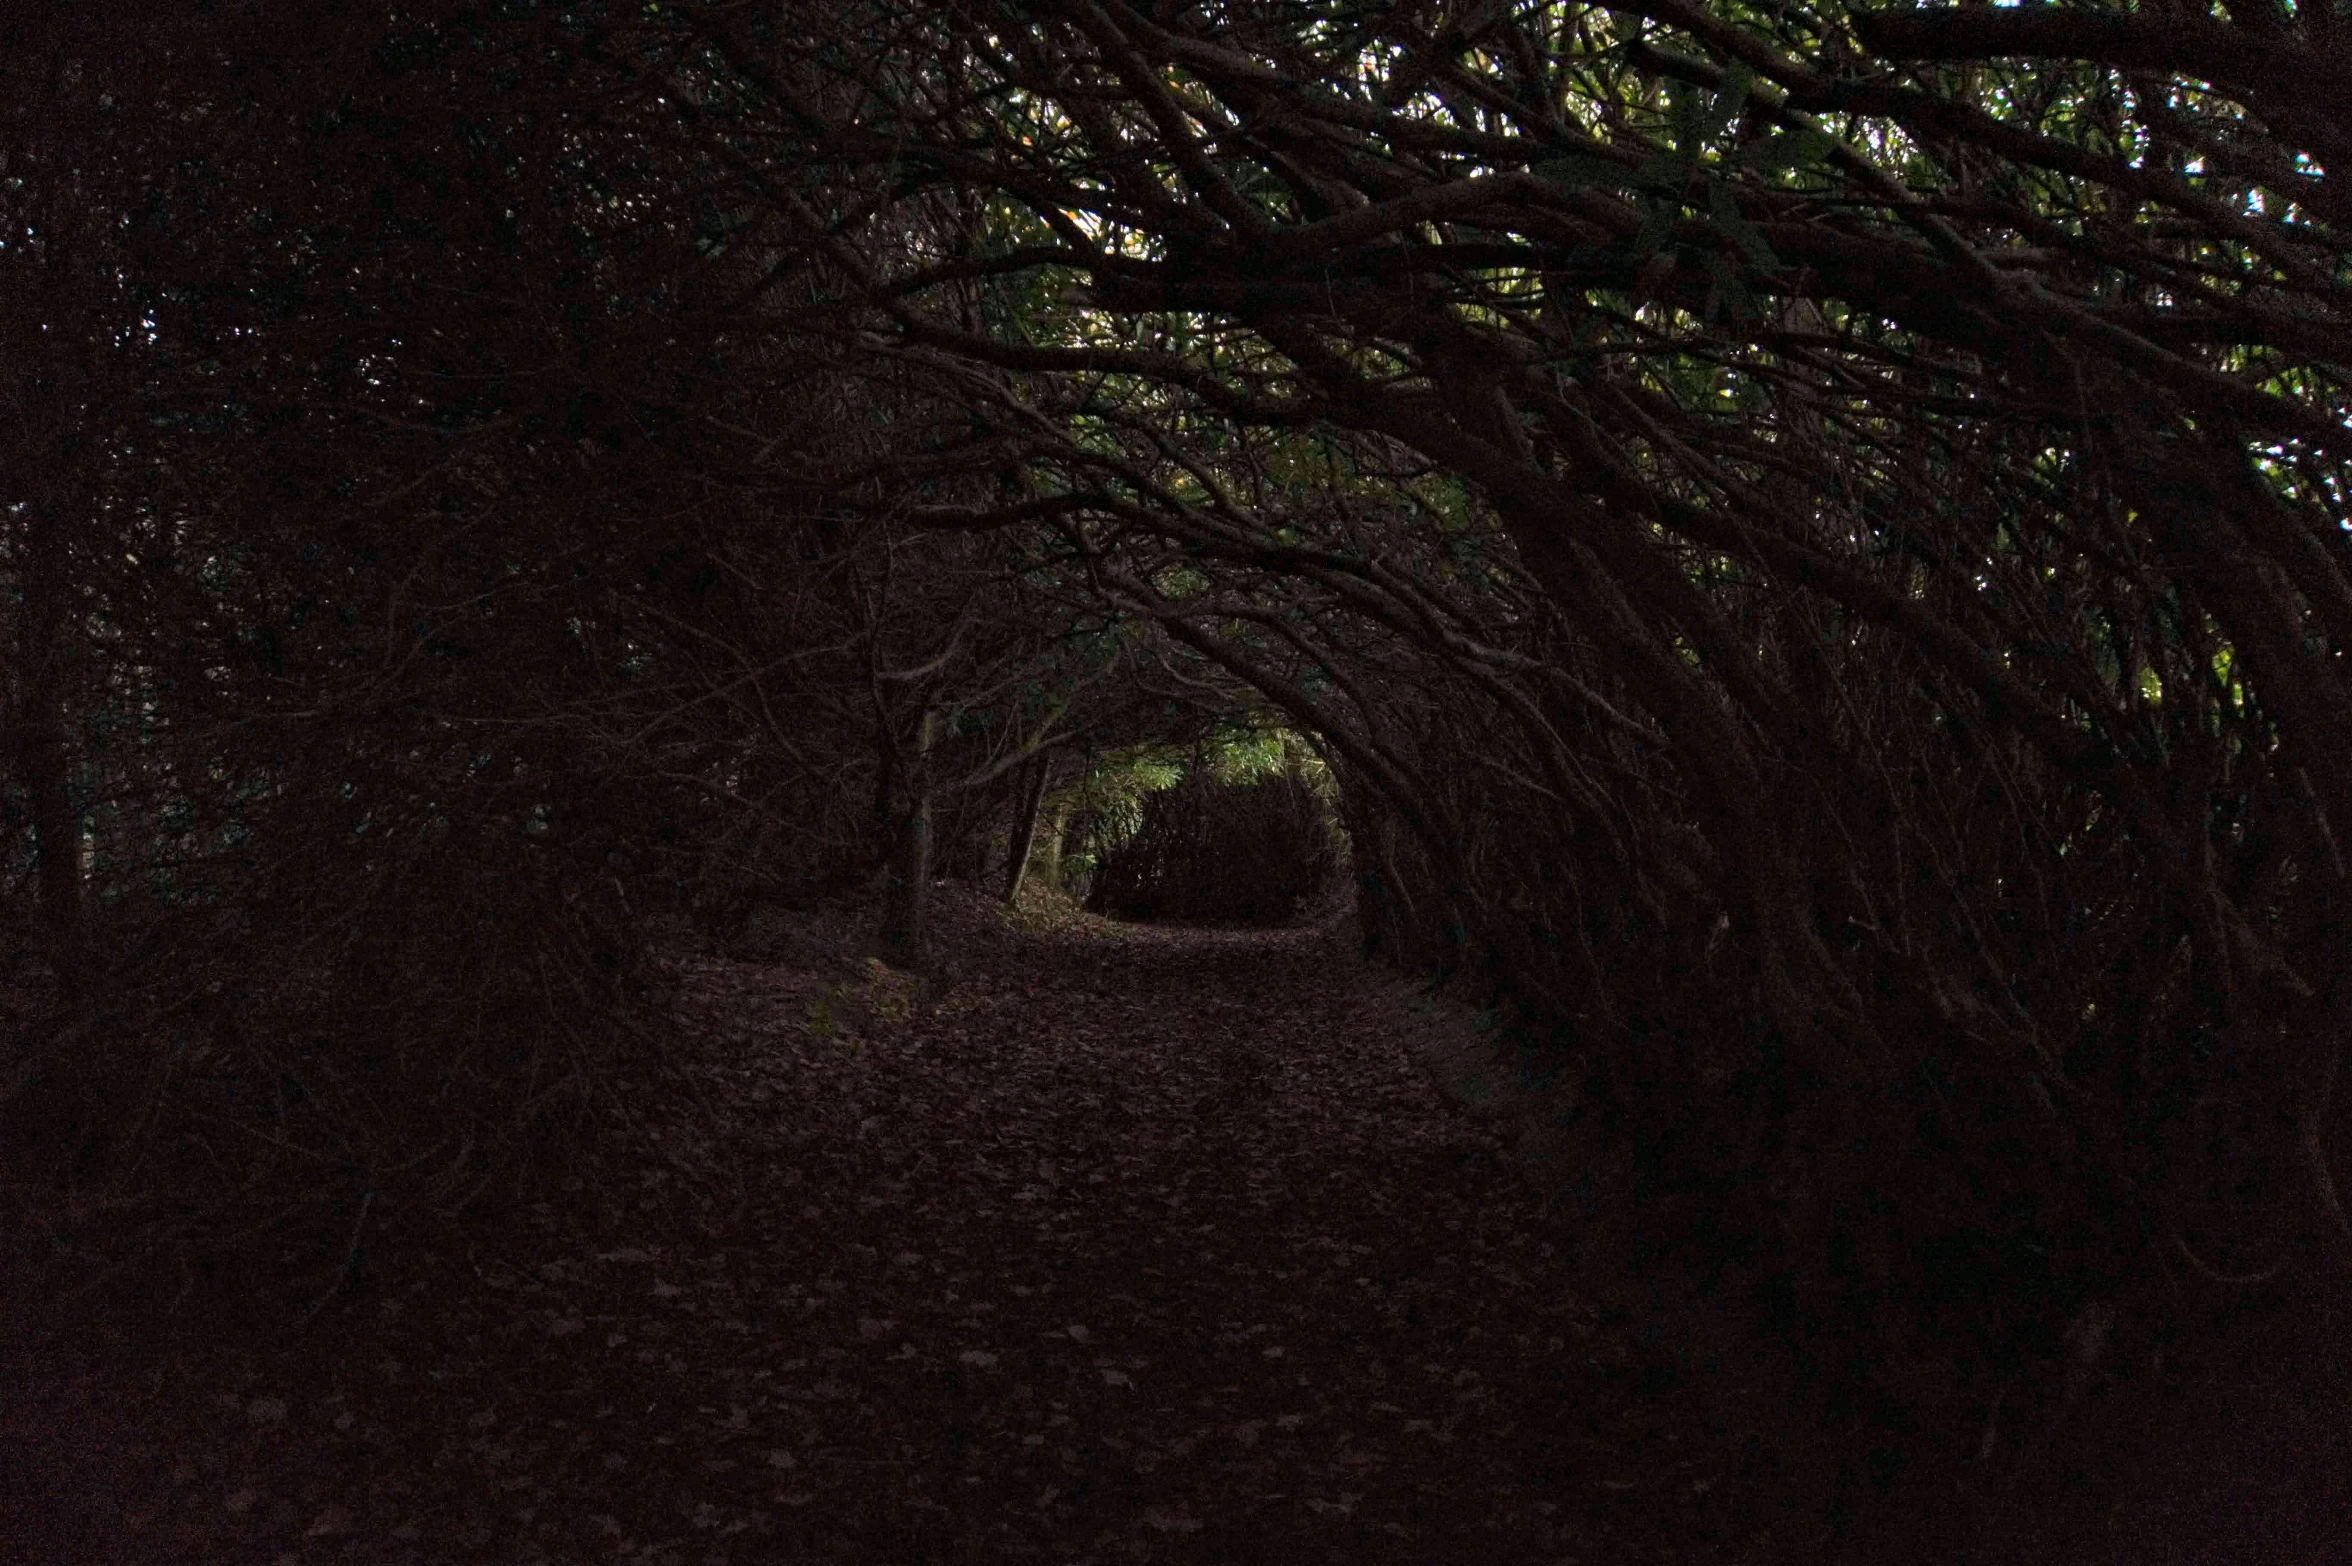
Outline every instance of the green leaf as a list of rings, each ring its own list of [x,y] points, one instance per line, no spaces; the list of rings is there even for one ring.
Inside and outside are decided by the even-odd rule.
[[[1743,321],[1750,319],[1756,314],[1755,300],[1743,281],[1720,255],[1709,252],[1698,257],[1711,282],[1715,297],[1705,314],[1710,323],[1715,315],[1715,303],[1727,305],[1735,319]]]
[[[1759,230],[1740,213],[1734,196],[1728,185],[1718,182],[1710,186],[1709,195],[1711,216],[1716,227],[1752,267],[1765,272],[1778,271],[1781,264]]]
[[[1631,241],[1632,256],[1638,260],[1646,259],[1660,250],[1670,236],[1674,216],[1671,209],[1663,205],[1655,205],[1648,210]]]
[[[1754,144],[1751,159],[1758,171],[1769,174],[1816,166],[1824,160],[1835,143],[1832,137],[1815,126],[1803,125]]]
[[[1538,161],[1531,166],[1531,172],[1564,188],[1573,190],[1594,186],[1621,188],[1634,183],[1638,177],[1616,161],[1585,154],[1569,154]]]
[[[1674,145],[1688,156],[1695,156],[1702,142],[1706,117],[1706,108],[1692,89],[1678,82],[1669,82],[1668,87],[1668,125]]]
[[[1713,140],[1737,119],[1750,95],[1755,79],[1753,70],[1744,63],[1734,62],[1723,74],[1724,86],[1717,94],[1709,108],[1701,135],[1701,140]]]
[[[1661,150],[1648,157],[1633,174],[1632,182],[1640,187],[1665,193],[1678,193],[1687,186],[1696,168],[1695,158],[1680,150]]]

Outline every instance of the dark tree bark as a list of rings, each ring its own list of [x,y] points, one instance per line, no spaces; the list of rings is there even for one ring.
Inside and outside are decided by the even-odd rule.
[[[935,714],[926,706],[919,720],[911,754],[903,761],[901,804],[895,823],[889,888],[885,906],[881,943],[886,956],[897,966],[919,969],[929,964],[928,890],[931,877],[932,815],[928,762],[935,731]]]
[[[62,541],[53,519],[44,516],[28,525],[23,538],[23,607],[19,627],[17,711],[12,715],[14,766],[29,799],[34,829],[40,925],[62,988],[70,995],[78,988],[82,939],[82,880],[79,860],[80,824],[70,795],[70,755],[62,694],[60,637],[67,618],[62,599],[67,584]]]
[[[1047,756],[1039,755],[1028,763],[1016,802],[1006,865],[1003,899],[1008,905],[1015,902],[1026,875],[1037,837],[1038,820],[1047,784],[1050,765]]]
[[[1033,844],[1031,854],[1035,873],[1045,884],[1060,888],[1062,875],[1061,864],[1070,813],[1068,805],[1059,806],[1039,837]]]

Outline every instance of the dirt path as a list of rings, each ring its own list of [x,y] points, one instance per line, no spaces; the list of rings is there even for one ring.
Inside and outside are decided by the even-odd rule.
[[[184,1347],[153,1372],[154,1403],[117,1419],[102,1387],[64,1421],[110,1478],[104,1498],[77,1492],[54,1440],[39,1482],[90,1558],[269,1561],[1592,1561],[1763,1559],[1803,1542],[1760,1533],[1770,1481],[1736,1439],[1639,1390],[1627,1355],[1578,1302],[1566,1257],[1490,1132],[1447,1108],[1408,1055],[1395,986],[1375,982],[1326,936],[1123,930],[1088,923],[989,944],[918,1015],[825,1036],[810,1024],[818,981],[791,968],[707,963],[693,985],[722,1134],[673,1133],[670,1167],[584,1170],[560,1199],[500,1215],[372,1268],[368,1285],[309,1330],[263,1353]]]

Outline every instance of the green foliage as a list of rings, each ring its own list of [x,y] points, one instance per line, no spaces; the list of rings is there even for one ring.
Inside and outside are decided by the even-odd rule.
[[[1223,719],[1191,745],[1142,743],[1096,759],[1078,780],[1048,799],[1048,809],[1067,808],[1072,837],[1061,858],[1062,880],[1072,887],[1086,887],[1100,866],[1144,830],[1149,802],[1197,772],[1226,787],[1243,787],[1295,771],[1306,786],[1328,801],[1333,786],[1326,767],[1305,737],[1281,725],[1246,714]]]
[[[1185,774],[1184,758],[1160,746],[1142,745],[1098,760],[1054,802],[1072,810],[1073,840],[1061,858],[1061,873],[1066,884],[1084,886],[1103,856],[1134,836],[1143,826],[1145,801],[1153,794],[1176,786]]]
[[[1341,863],[1326,804],[1298,772],[1234,773],[1230,782],[1206,767],[1195,770],[1178,786],[1150,797],[1140,829],[1102,860],[1088,902],[1093,910],[1128,919],[1272,925],[1289,921],[1333,883]]]

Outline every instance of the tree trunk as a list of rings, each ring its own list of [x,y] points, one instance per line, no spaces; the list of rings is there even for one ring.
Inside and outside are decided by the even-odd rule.
[[[1032,758],[1027,767],[1016,803],[1006,864],[1003,899],[1009,905],[1015,903],[1026,875],[1037,837],[1037,827],[1050,768],[1049,758],[1042,754]]]
[[[1058,889],[1061,885],[1061,863],[1070,812],[1068,802],[1058,806],[1042,834],[1032,845],[1031,860],[1036,877],[1044,884]]]
[[[24,539],[17,702],[13,716],[14,764],[32,808],[41,928],[62,988],[70,995],[79,985],[82,938],[81,826],[69,793],[70,759],[62,694],[60,637],[64,626],[65,565],[60,536],[53,521],[45,518],[29,523]]]
[[[913,753],[903,771],[903,806],[895,825],[891,872],[885,907],[881,941],[886,958],[895,966],[918,970],[929,966],[928,892],[931,876],[932,826],[927,757],[933,740],[934,716],[927,707],[919,720]]]

